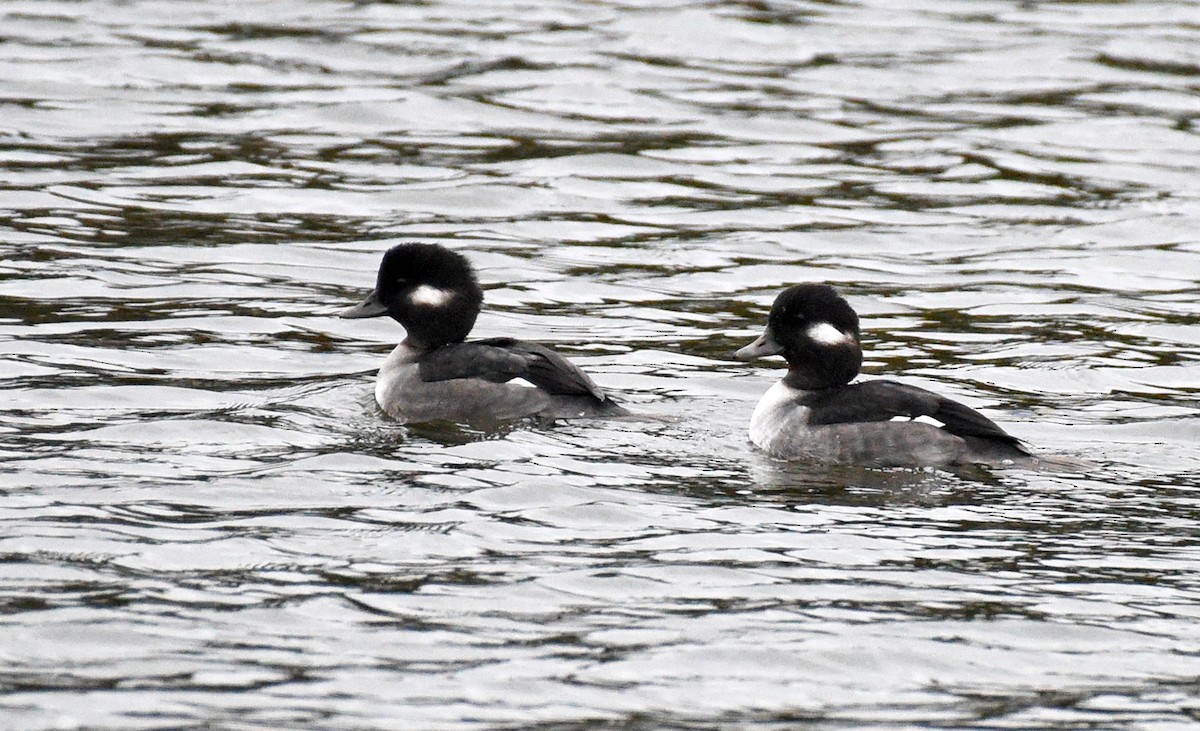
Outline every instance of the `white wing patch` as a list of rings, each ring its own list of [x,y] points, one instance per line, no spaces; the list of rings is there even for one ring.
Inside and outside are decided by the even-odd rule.
[[[818,344],[828,346],[835,346],[853,342],[852,336],[840,330],[828,322],[818,322],[808,327],[805,332],[808,337]]]
[[[451,290],[442,289],[426,284],[422,284],[413,290],[408,299],[415,305],[433,307],[440,307],[446,304],[453,298],[455,293]]]
[[[528,381],[523,378],[518,377],[505,382],[511,385],[519,386],[525,388],[531,388],[535,389],[538,387],[536,385]]]
[[[892,417],[891,421],[915,422],[928,424],[942,429],[946,424],[928,415],[922,415],[915,417],[909,417],[897,415],[897,416]]]

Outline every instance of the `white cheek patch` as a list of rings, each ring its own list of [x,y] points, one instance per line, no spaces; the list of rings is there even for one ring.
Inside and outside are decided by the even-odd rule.
[[[852,336],[838,329],[828,322],[820,322],[809,326],[805,332],[808,337],[818,344],[828,346],[836,346],[851,343],[853,340]]]
[[[928,415],[921,415],[916,417],[896,416],[892,417],[891,421],[914,422],[928,424],[940,428],[945,427],[944,423]]]
[[[442,289],[429,285],[423,284],[414,289],[409,296],[410,303],[418,306],[439,307],[443,306],[449,302],[454,296],[454,292],[450,290]]]

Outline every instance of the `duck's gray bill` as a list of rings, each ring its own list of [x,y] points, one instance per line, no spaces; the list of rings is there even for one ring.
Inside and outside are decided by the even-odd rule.
[[[775,340],[772,336],[770,330],[767,330],[754,341],[738,350],[734,353],[734,357],[740,360],[747,361],[782,353],[783,349]]]
[[[367,296],[364,301],[356,305],[346,309],[339,313],[339,317],[350,319],[375,317],[387,314],[388,308],[378,298],[375,290],[372,290]]]

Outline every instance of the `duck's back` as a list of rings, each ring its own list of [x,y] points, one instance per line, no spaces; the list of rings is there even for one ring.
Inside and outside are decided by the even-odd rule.
[[[808,391],[790,387],[786,379],[773,386],[761,400],[751,420],[750,439],[773,456],[785,459],[806,459],[821,462],[870,466],[936,466],[967,463],[1001,463],[1030,457],[1018,441],[980,413],[964,405],[919,388],[884,380],[867,381],[840,387]],[[942,426],[915,420],[927,416]]]
[[[503,339],[449,345],[430,352],[420,352],[403,343],[396,347],[380,369],[376,384],[376,400],[386,413],[405,422],[418,422],[442,420],[475,424],[490,424],[535,416],[545,418],[569,418],[620,414],[625,412],[572,363],[542,346]]]

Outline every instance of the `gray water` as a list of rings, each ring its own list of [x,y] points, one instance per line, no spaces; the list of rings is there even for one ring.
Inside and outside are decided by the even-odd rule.
[[[1194,2],[637,2],[52,2],[0,2],[0,490],[0,727],[18,729],[316,728],[375,729],[1185,729],[1200,718],[1200,135],[1200,10]],[[778,363],[734,363],[729,353],[756,335],[779,288],[811,279],[837,284],[864,318],[867,372],[935,389],[983,410],[1043,454],[1092,464],[1076,470],[909,471],[829,470],[771,462],[745,440],[754,401],[781,374]],[[335,319],[371,286],[382,250],[410,240],[441,242],[470,256],[488,289],[476,336],[512,335],[554,345],[650,421],[566,423],[493,432],[391,423],[372,402],[372,373],[403,331],[392,321]]]

